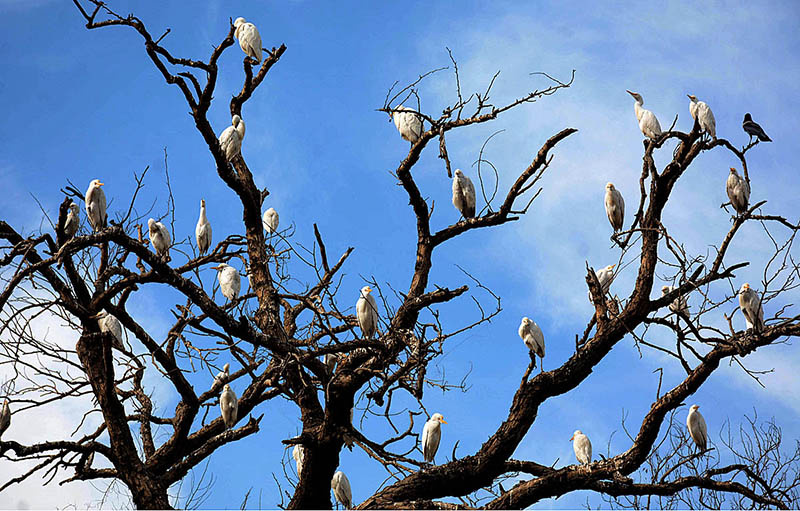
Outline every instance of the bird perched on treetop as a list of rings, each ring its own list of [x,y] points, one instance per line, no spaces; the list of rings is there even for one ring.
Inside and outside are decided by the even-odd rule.
[[[698,410],[699,406],[695,404],[696,405],[691,406],[687,419],[687,427],[691,437],[699,448],[704,452],[707,448],[707,428],[705,420]]]
[[[201,207],[198,221],[196,225],[196,241],[200,255],[204,254],[209,250],[212,239],[212,228],[206,214],[206,204],[204,199],[201,199]]]
[[[237,397],[233,390],[231,389],[229,384],[226,384],[223,388],[219,401],[220,403],[221,413],[226,429],[230,429],[233,428],[238,418],[238,402]]]
[[[545,355],[545,346],[544,337],[540,327],[533,321],[527,317],[523,317],[517,333],[534,356],[532,358],[535,366],[535,355],[538,355],[542,359],[541,368],[543,372],[543,358]]]
[[[744,117],[742,125],[743,129],[750,137],[751,141],[753,137],[757,137],[759,141],[768,142],[773,141],[767,135],[759,124],[753,121],[750,113],[746,113]]]
[[[364,338],[371,339],[377,328],[379,316],[378,317],[377,304],[375,298],[371,294],[372,289],[368,286],[363,286],[360,291],[360,296],[356,305],[357,319]]]
[[[746,180],[739,176],[736,169],[731,166],[729,176],[726,182],[726,191],[731,204],[738,214],[743,214],[749,209],[750,187]]]
[[[570,440],[573,441],[573,449],[577,459],[582,464],[587,465],[591,463],[592,459],[592,446],[588,437],[579,430],[576,430]]]
[[[615,233],[622,229],[624,220],[624,211],[625,207],[623,198],[620,192],[615,187],[613,183],[607,183],[605,196],[604,200],[606,213],[609,220]]]
[[[221,263],[217,266],[212,268],[218,271],[218,280],[222,294],[229,300],[234,300],[239,294],[241,287],[241,280],[238,271],[233,267],[225,263]]]
[[[452,183],[452,203],[465,219],[473,218],[475,216],[476,202],[475,188],[470,178],[463,174],[460,169],[456,169],[454,175]]]
[[[220,148],[225,156],[226,160],[230,162],[235,156],[241,152],[242,142],[245,135],[245,124],[239,115],[232,116],[232,125],[228,127],[220,134],[219,139]]]
[[[647,138],[656,139],[662,133],[659,121],[651,111],[643,108],[643,100],[641,94],[627,90],[627,91],[635,100],[635,114],[639,123],[640,130]]]
[[[107,206],[105,194],[101,188],[104,184],[98,179],[94,179],[90,184],[85,195],[85,206],[87,213],[87,217],[95,232],[99,231],[106,226],[107,216],[106,208]]]
[[[67,240],[72,238],[76,233],[79,227],[80,219],[79,213],[79,209],[78,205],[71,201],[69,205],[69,209],[64,225],[64,233]]]
[[[148,221],[148,228],[150,241],[156,253],[164,259],[169,261],[169,250],[171,243],[171,237],[167,228],[163,223],[150,218]]]
[[[691,115],[693,119],[697,119],[701,130],[706,132],[714,139],[716,139],[716,125],[713,113],[706,103],[702,101],[698,101],[696,96],[689,94],[688,96],[690,100],[689,109]]]
[[[393,110],[391,116],[402,138],[413,144],[419,140],[423,132],[423,126],[422,119],[409,108],[400,105]]]
[[[274,208],[269,208],[263,213],[262,220],[262,225],[267,233],[269,234],[277,232],[278,227],[279,223],[279,216],[277,212]]]
[[[422,440],[423,453],[424,461],[430,463],[434,462],[435,455],[438,449],[441,438],[441,424],[448,424],[440,413],[434,413],[431,417],[425,424],[423,429]]]
[[[244,53],[261,63],[262,59],[262,41],[258,30],[253,23],[246,22],[245,18],[240,17],[234,21],[235,30],[234,35],[239,41],[240,46]]]
[[[745,316],[747,329],[754,329],[758,331],[762,329],[764,325],[764,313],[760,298],[756,292],[752,289],[748,283],[744,283],[740,289],[739,296],[739,302],[742,313]]]

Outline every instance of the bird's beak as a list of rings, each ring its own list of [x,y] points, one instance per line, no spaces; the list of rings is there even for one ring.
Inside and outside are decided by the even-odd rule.
[[[90,316],[89,319],[98,319],[100,317],[100,313],[97,313],[97,314]]]
[[[694,97],[693,95],[689,94],[687,94],[687,96],[689,99],[693,99]]]
[[[370,292],[372,291],[371,287],[367,286],[367,291]]]
[[[574,438],[574,434],[570,439],[569,441],[573,441]]]
[[[213,267],[210,269],[219,270],[220,267],[218,266],[214,266],[216,267]]]
[[[629,90],[626,90],[626,92],[633,96],[635,93]]]
[[[441,419],[440,422],[446,424],[448,424],[447,421],[446,421],[443,419]]]
[[[100,182],[99,181],[98,186],[104,186],[104,183]]]
[[[615,264],[610,265],[610,268],[613,269],[615,269],[613,268],[617,265]]]

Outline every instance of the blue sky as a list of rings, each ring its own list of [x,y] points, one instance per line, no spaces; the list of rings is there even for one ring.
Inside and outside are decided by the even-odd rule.
[[[469,281],[454,266],[461,265],[503,298],[503,312],[491,323],[450,340],[438,365],[454,383],[470,370],[468,393],[427,391],[425,407],[447,418],[438,461],[449,455],[457,439],[461,455],[474,452],[503,420],[528,358],[516,331],[521,316],[531,316],[544,329],[547,345],[546,370],[568,359],[591,313],[583,279],[585,261],[598,268],[617,261],[602,203],[605,182],[613,181],[634,209],[641,163],[642,142],[627,89],[638,90],[666,128],[678,114],[677,129],[690,130],[687,93],[695,94],[714,109],[718,135],[740,146],[748,141],[740,126],[744,112],[751,112],[775,141],[748,153],[754,199],[769,199],[766,209],[797,219],[795,157],[800,71],[798,25],[800,11],[795,3],[672,3],[667,7],[636,3],[491,2],[386,4],[287,2],[144,3],[112,2],[119,13],[135,12],[155,35],[172,28],[163,44],[175,55],[205,59],[227,31],[228,19],[243,16],[259,27],[265,47],[287,44],[289,50],[242,112],[248,127],[243,152],[258,184],[272,191],[264,206],[278,209],[282,227],[295,226],[294,241],[311,246],[315,221],[326,240],[329,256],[357,247],[346,266],[341,304],[354,305],[365,276],[405,291],[413,268],[415,227],[407,197],[390,174],[409,149],[379,108],[393,81],[408,83],[425,71],[450,64],[445,47],[458,59],[464,91],[482,91],[495,71],[502,71],[491,96],[498,105],[548,83],[530,72],[543,71],[563,79],[576,69],[575,85],[551,98],[515,109],[495,122],[450,134],[447,145],[454,165],[475,179],[474,163],[483,140],[499,129],[507,130],[489,143],[486,154],[500,170],[501,191],[525,168],[546,137],[568,126],[581,130],[556,147],[554,162],[542,182],[544,190],[527,217],[500,228],[469,233],[436,251],[431,283],[453,287]],[[160,217],[166,209],[163,148],[167,147],[176,206],[176,241],[193,235],[200,197],[206,199],[216,241],[242,230],[235,195],[222,184],[178,90],[165,84],[144,53],[140,37],[128,28],[87,29],[69,2],[1,0],[0,9],[2,75],[0,93],[4,115],[0,122],[0,174],[5,192],[0,199],[2,218],[29,233],[42,227],[42,215],[31,194],[54,216],[67,178],[83,190],[91,179],[101,177],[115,213],[133,192],[133,173],[151,167],[138,211]],[[619,426],[624,411],[635,425],[648,408],[658,381],[652,370],[668,362],[652,352],[640,357],[629,339],[620,343],[578,390],[547,402],[516,456],[558,466],[574,462],[569,437],[581,428],[602,453],[613,432],[612,453],[628,448]],[[695,396],[715,437],[725,419],[737,424],[745,412],[775,417],[788,439],[800,437],[800,393],[791,366],[800,360],[792,344],[763,349],[753,357],[753,368],[776,370],[763,378],[764,390],[734,368],[723,368]],[[237,508],[247,490],[267,508],[279,503],[273,472],[286,490],[280,441],[299,432],[298,414],[290,404],[276,399],[262,407],[262,432],[212,455],[209,471],[217,480],[205,507]],[[702,155],[678,184],[664,221],[691,253],[706,253],[724,237],[731,220],[721,209],[728,168],[738,162],[720,151]],[[423,194],[436,202],[432,225],[442,227],[459,219],[450,202],[450,183],[432,144],[413,171]],[[76,483],[35,492],[36,481],[7,491],[12,506],[82,506],[99,498],[96,490]],[[237,45],[224,53],[211,122],[218,133],[229,124],[227,99],[241,88],[241,53]],[[357,450],[342,452],[342,467],[352,481],[356,503],[369,496],[384,480],[383,470]],[[130,303],[156,337],[168,330],[174,296],[155,286]],[[765,237],[756,225],[747,225],[728,261],[752,260],[737,282],[761,282]],[[450,69],[432,76],[419,87],[423,110],[436,115],[456,97]],[[447,328],[457,329],[476,315],[470,299],[464,297],[440,308]],[[71,429],[76,408],[66,405],[49,421],[52,436]],[[626,297],[634,280],[634,265],[617,277],[611,292]],[[539,503],[540,508],[582,506],[584,494]],[[174,407],[174,397],[153,378],[158,403],[167,412]],[[665,385],[677,383],[681,371],[671,365],[665,371]],[[17,426],[17,437],[36,442],[36,434]],[[75,340],[54,327],[50,333],[68,345]],[[15,419],[15,425],[42,420],[34,413]],[[364,423],[365,433],[383,431],[373,420]],[[209,375],[194,375],[201,386]],[[4,478],[13,468],[2,462]],[[663,165],[671,151],[656,158]]]

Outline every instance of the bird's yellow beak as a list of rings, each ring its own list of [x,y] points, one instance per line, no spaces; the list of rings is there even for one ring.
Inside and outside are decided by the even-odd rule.
[[[100,182],[99,181],[98,186],[104,186],[104,183]]]
[[[372,291],[371,287],[367,286],[367,288],[366,286],[367,292],[371,292]]]
[[[610,265],[610,268],[613,269],[615,269],[613,268],[617,265],[615,264]]]
[[[447,421],[443,420],[445,419],[440,419],[440,422],[446,424],[448,424]]]
[[[212,267],[211,269],[218,270],[221,268],[218,266],[214,266],[216,267]]]
[[[735,171],[736,169],[732,167],[730,167],[731,172],[732,171]]]

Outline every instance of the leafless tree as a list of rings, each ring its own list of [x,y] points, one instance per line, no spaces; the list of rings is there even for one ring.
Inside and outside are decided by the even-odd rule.
[[[68,186],[54,229],[24,234],[0,220],[1,336],[0,364],[10,367],[15,377],[3,385],[16,415],[42,412],[57,401],[86,395],[94,400],[83,417],[101,413],[102,423],[92,434],[25,445],[6,437],[0,444],[0,456],[11,461],[34,461],[33,467],[0,481],[0,490],[40,473],[49,480],[122,481],[138,508],[171,508],[167,490],[203,464],[216,449],[259,432],[258,408],[276,396],[291,399],[301,414],[302,434],[281,442],[304,447],[305,461],[287,508],[330,508],[329,487],[343,448],[361,448],[387,471],[387,481],[358,508],[521,508],[577,490],[593,490],[620,507],[678,506],[798,507],[797,447],[785,455],[778,426],[750,420],[737,439],[729,433],[724,442],[737,462],[724,466],[713,452],[694,453],[675,411],[706,382],[723,361],[731,360],[758,379],[742,362],[757,349],[800,335],[800,316],[781,305],[761,329],[735,330],[731,317],[737,309],[735,271],[749,264],[728,254],[733,238],[745,223],[759,223],[773,242],[774,253],[763,269],[762,304],[780,304],[782,296],[797,288],[798,267],[791,252],[799,226],[779,215],[762,213],[763,200],[733,219],[731,228],[717,243],[715,256],[691,255],[661,220],[674,186],[703,151],[727,151],[739,160],[749,183],[746,154],[756,143],[738,149],[726,140],[703,137],[696,123],[689,134],[672,129],[644,145],[638,205],[628,228],[613,237],[620,247],[619,265],[637,273],[635,285],[623,300],[604,298],[593,269],[587,266],[586,281],[595,311],[575,339],[575,352],[563,365],[532,377],[533,358],[510,402],[507,418],[476,452],[433,467],[416,457],[425,389],[454,385],[427,373],[428,365],[445,351],[448,339],[493,318],[500,310],[500,299],[465,272],[464,280],[483,296],[474,323],[448,331],[435,306],[466,295],[468,284],[451,290],[429,283],[436,248],[475,229],[501,226],[524,215],[542,190],[537,185],[553,161],[553,148],[578,130],[568,127],[546,139],[508,189],[498,195],[497,171],[481,154],[479,162],[495,171],[495,180],[481,176],[479,189],[485,203],[476,216],[434,231],[429,223],[433,210],[411,173],[425,147],[436,141],[447,175],[451,175],[446,136],[451,131],[494,120],[512,108],[534,102],[572,85],[552,78],[551,85],[497,107],[490,99],[494,76],[484,91],[463,97],[455,59],[456,100],[438,116],[422,111],[417,90],[427,74],[405,87],[390,90],[380,110],[390,115],[403,102],[424,120],[425,130],[394,171],[416,217],[417,237],[413,276],[405,292],[381,290],[378,338],[362,338],[351,310],[352,293],[340,293],[341,273],[353,248],[330,260],[322,235],[314,226],[316,245],[308,250],[293,243],[289,232],[265,239],[260,212],[268,190],[258,188],[241,153],[229,163],[207,118],[217,85],[219,57],[234,44],[234,25],[206,61],[173,56],[135,15],[120,16],[99,0],[72,0],[90,29],[110,27],[135,30],[144,41],[145,51],[166,82],[178,88],[213,159],[219,177],[241,202],[244,235],[229,235],[203,256],[187,243],[179,243],[170,264],[150,250],[135,205],[145,175],[140,175],[129,203],[106,228],[69,238],[64,230],[70,199],[80,201],[83,194]],[[659,389],[651,407],[629,434],[629,447],[586,465],[553,466],[510,458],[536,419],[541,403],[581,386],[592,371],[624,339],[633,339],[640,349],[666,353],[687,375],[671,389]],[[177,297],[174,322],[165,338],[155,339],[125,307],[132,294],[155,283],[168,285]],[[189,371],[218,372],[222,361],[233,362],[228,380],[245,387],[238,400],[238,426],[227,430],[216,410],[223,381],[201,387],[190,382]],[[224,302],[202,284],[198,271],[213,264],[243,262],[251,290]],[[287,48],[283,45],[268,50],[262,63],[243,57],[245,79],[240,92],[230,100],[230,115],[239,115]],[[158,416],[144,377],[146,371],[158,370],[180,399],[171,416]],[[80,336],[74,348],[43,338],[34,325],[44,317],[55,317]],[[350,421],[351,410],[361,397],[365,420],[386,420],[397,434],[389,438],[369,438]],[[98,327],[97,314],[105,310],[116,316],[133,338],[119,346]],[[691,314],[666,308],[677,296],[696,296]],[[653,154],[675,144],[670,162],[658,169]],[[664,297],[650,299],[657,279],[676,286]],[[419,407],[410,411],[395,404],[395,394],[409,396]],[[331,372],[319,357],[335,354],[339,362]],[[657,329],[672,333],[669,344],[655,340]],[[109,461],[107,469],[92,466],[96,454]],[[300,274],[315,275],[306,285],[298,284]],[[507,490],[501,483],[527,475]]]

